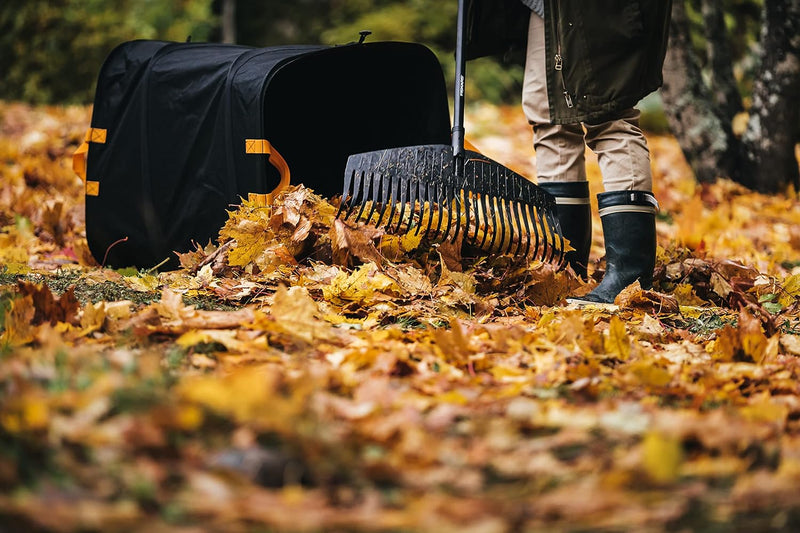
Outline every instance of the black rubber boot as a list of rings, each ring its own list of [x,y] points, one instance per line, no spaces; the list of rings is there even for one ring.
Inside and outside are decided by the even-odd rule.
[[[638,279],[643,289],[652,288],[652,278],[655,265],[656,244],[655,215],[658,209],[658,204],[653,194],[646,191],[614,191],[598,194],[598,203],[604,235],[606,255],[606,271],[600,284],[586,296],[568,300],[579,303],[613,303],[616,296],[626,287]]]
[[[556,200],[557,208],[556,214],[563,234],[570,241],[571,245],[575,250],[568,253],[566,259],[576,273],[583,279],[587,279],[587,267],[591,241],[592,223],[588,181],[581,182],[550,182],[538,183],[540,187],[554,196]]]

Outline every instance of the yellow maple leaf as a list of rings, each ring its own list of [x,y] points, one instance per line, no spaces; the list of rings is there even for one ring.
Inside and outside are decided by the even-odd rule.
[[[292,287],[288,289],[281,285],[275,294],[270,313],[277,323],[285,332],[310,344],[317,340],[332,338],[331,325],[320,317],[320,311],[318,305],[311,297],[306,289],[302,287]]]
[[[628,360],[631,350],[631,344],[625,328],[624,322],[615,315],[611,319],[609,325],[609,329],[605,338],[604,344],[606,352],[610,355],[615,356],[622,360]]]
[[[264,250],[273,238],[272,232],[267,230],[267,227],[255,221],[247,219],[242,219],[236,225],[230,228],[226,225],[220,233],[220,235],[234,239],[237,244],[229,251],[228,258],[228,264],[237,267],[244,267],[256,259]]]
[[[794,274],[786,279],[783,283],[783,290],[779,296],[778,301],[784,308],[794,303],[800,296],[800,274]]]
[[[391,299],[401,294],[401,290],[395,281],[381,272],[374,263],[365,263],[349,274],[341,269],[329,284],[322,288],[324,300],[335,302],[344,300],[359,303],[363,305],[369,305],[380,299]]]

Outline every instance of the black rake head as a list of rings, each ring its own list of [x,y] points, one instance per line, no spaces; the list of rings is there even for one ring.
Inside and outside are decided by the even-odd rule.
[[[465,243],[489,253],[508,253],[563,264],[565,244],[557,218],[555,200],[550,194],[518,174],[477,152],[467,151],[463,163],[453,157],[452,147],[445,145],[420,145],[367,152],[350,156],[347,163],[342,197],[337,217],[348,219],[352,217],[396,233],[406,232],[423,233],[434,241],[463,239]]]

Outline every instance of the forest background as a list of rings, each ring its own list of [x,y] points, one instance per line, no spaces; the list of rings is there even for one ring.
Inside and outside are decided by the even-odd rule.
[[[0,58],[0,98],[38,103],[91,103],[98,70],[108,53],[119,43],[133,39],[152,39],[208,41],[234,40],[241,45],[268,46],[284,44],[342,44],[358,39],[358,32],[365,29],[374,32],[370,39],[422,42],[433,49],[447,73],[452,70],[455,29],[456,3],[424,0],[300,0],[269,2],[254,0],[223,1],[219,0],[122,0],[115,2],[100,0],[9,0],[0,7]],[[480,100],[498,104],[513,104],[519,101],[523,74],[520,57],[510,58],[484,58],[469,63],[468,100]],[[726,24],[737,37],[730,45],[741,87],[746,92],[752,80],[762,1],[758,0],[724,0]],[[657,132],[665,132],[667,127],[657,96],[644,101],[645,128]],[[688,8],[694,44],[699,56],[704,55],[703,23],[700,2]],[[224,4],[235,5],[232,34],[223,35]]]

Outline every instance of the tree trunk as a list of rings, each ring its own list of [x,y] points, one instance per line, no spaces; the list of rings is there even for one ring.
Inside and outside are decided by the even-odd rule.
[[[720,1],[706,0],[703,5],[712,74],[716,90],[712,90],[703,80],[698,62],[693,52],[684,0],[675,0],[673,5],[669,48],[665,62],[662,95],[669,124],[698,180],[709,183],[719,177],[728,178],[755,190],[768,193],[782,192],[791,183],[800,191],[800,173],[794,147],[800,138],[800,51],[800,0],[765,0],[759,69],[755,79],[750,116],[743,138],[737,138],[732,131],[731,119],[736,99],[730,91],[731,79],[725,80],[731,70],[730,55],[724,51],[728,41],[722,25]]]
[[[237,38],[236,31],[236,0],[222,0],[221,27],[222,25],[222,42],[231,44],[236,43]]]
[[[755,189],[764,192],[780,192],[790,183],[800,190],[800,174],[795,154],[795,145],[798,140],[798,128],[800,124],[800,26],[800,0],[765,0],[764,21],[761,38],[760,66],[753,88],[753,101],[748,124],[742,140],[745,161],[744,170],[752,173],[748,181],[752,181]]]
[[[733,121],[735,115],[744,110],[742,100],[733,71],[733,63],[721,0],[703,0],[702,12],[707,38],[707,45],[708,63],[711,71],[710,82],[710,88],[714,98],[714,102],[718,107],[721,114],[721,118],[729,123]]]
[[[693,52],[685,6],[683,0],[674,0],[670,30],[670,42],[664,66],[664,80],[662,95],[669,124],[698,180],[702,182],[713,182],[719,177],[729,177],[736,164],[736,153],[732,128],[729,122],[723,121],[713,103],[714,99],[710,90],[703,81],[699,65]]]

